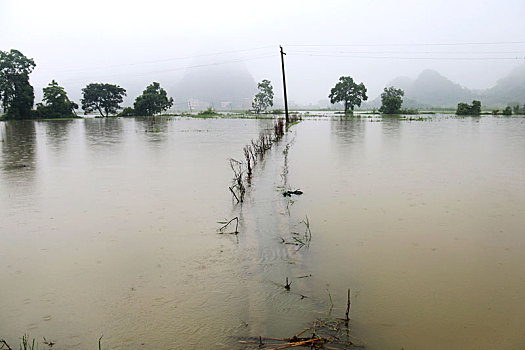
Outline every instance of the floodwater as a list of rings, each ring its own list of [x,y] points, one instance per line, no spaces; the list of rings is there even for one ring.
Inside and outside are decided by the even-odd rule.
[[[228,158],[242,159],[242,147],[273,123],[267,120],[170,118],[157,120],[125,119],[93,119],[66,121],[0,122],[0,336],[16,348],[22,334],[55,341],[59,349],[96,349],[101,335],[104,349],[245,349],[237,340],[247,337],[291,337],[320,317],[344,317],[347,289],[352,289],[351,333],[370,349],[524,349],[525,305],[522,301],[525,291],[525,119],[519,118],[433,116],[427,120],[410,121],[393,118],[311,118],[296,125],[258,163],[243,206],[234,204],[228,189],[232,176]],[[239,235],[217,235],[218,221],[239,217]],[[305,233],[307,220],[313,236],[307,247],[284,244]],[[282,197],[281,188],[304,190],[302,196]],[[286,276],[292,281],[290,292],[283,288]]]

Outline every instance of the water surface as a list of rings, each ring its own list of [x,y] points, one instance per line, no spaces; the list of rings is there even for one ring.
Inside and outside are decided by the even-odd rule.
[[[327,317],[330,309],[329,292],[334,300],[333,316],[343,317],[348,287],[352,289],[351,331],[371,349],[517,349],[525,346],[522,325],[525,321],[525,309],[520,300],[525,293],[525,258],[521,253],[525,220],[525,126],[523,118],[459,118],[440,116],[421,121],[363,118],[305,120],[291,130],[258,164],[244,205],[235,205],[227,188],[231,180],[228,157],[242,158],[242,147],[271,125],[271,121],[234,119],[161,119],[156,121],[136,119],[98,119],[65,121],[0,123],[0,282],[0,335],[15,345],[22,333],[54,339],[63,348],[93,349],[102,334],[104,346],[116,349],[138,348],[165,349],[240,348],[237,337],[252,336],[288,337],[302,330],[317,317]],[[312,242],[304,248],[281,243],[304,231],[306,215],[312,231]],[[221,220],[240,216],[239,236],[216,235]],[[288,199],[279,194],[282,187],[304,190],[304,195]],[[287,276],[294,281],[289,293],[282,286]]]

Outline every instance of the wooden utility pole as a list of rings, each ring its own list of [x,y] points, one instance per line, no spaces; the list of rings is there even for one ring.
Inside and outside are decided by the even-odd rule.
[[[280,50],[282,67],[283,84],[284,96],[285,111],[286,121],[287,126],[289,122],[289,116],[287,99],[286,80],[285,75],[284,56],[287,54],[283,52],[283,50],[282,46],[280,46]]]

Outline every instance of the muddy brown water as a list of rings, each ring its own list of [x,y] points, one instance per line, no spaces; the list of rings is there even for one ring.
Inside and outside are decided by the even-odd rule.
[[[525,118],[516,118],[432,116],[429,120],[409,121],[392,118],[308,119],[293,127],[257,166],[243,206],[235,206],[227,188],[231,179],[228,157],[242,158],[242,147],[271,125],[271,120],[160,118],[153,126],[148,119],[96,119],[65,121],[0,122],[0,336],[16,347],[22,334],[57,341],[56,348],[95,349],[100,335],[104,349],[243,349],[237,339],[252,336],[287,337],[299,332],[316,318],[330,315],[329,292],[335,304],[330,316],[344,317],[347,287],[352,289],[351,331],[371,349],[524,349],[525,303],[525,254]],[[239,216],[239,236],[216,234],[217,222]],[[309,246],[301,247],[281,243],[304,233],[306,216],[313,234]],[[304,190],[303,196],[282,197],[281,188]],[[282,287],[287,276],[293,281],[289,292]]]

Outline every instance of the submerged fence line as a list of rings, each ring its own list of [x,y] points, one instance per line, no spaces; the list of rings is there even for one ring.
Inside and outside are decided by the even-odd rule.
[[[278,119],[274,124],[272,129],[268,129],[260,132],[259,137],[255,140],[251,140],[250,144],[244,146],[243,150],[244,156],[244,162],[230,157],[229,162],[230,166],[233,172],[232,185],[228,187],[237,203],[243,203],[246,190],[246,183],[250,184],[253,173],[253,169],[259,160],[263,160],[266,151],[270,150],[272,146],[284,136],[285,130],[283,119]]]

